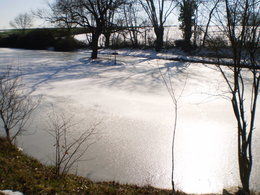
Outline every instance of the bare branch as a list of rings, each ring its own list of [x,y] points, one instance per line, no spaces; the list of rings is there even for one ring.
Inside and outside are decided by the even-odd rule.
[[[79,127],[80,123],[76,122],[73,116],[68,117],[62,113],[58,115],[52,106],[52,111],[49,115],[49,122],[48,131],[50,135],[54,138],[55,158],[55,170],[58,177],[61,177],[68,173],[75,163],[79,162],[83,156],[87,151],[91,145],[93,145],[97,140],[93,138],[96,134],[97,129],[101,122],[94,123],[89,129],[83,130]],[[81,130],[79,131],[83,133],[76,133],[74,129]]]
[[[32,112],[36,109],[40,102],[40,99],[33,100],[30,95],[25,92],[21,83],[21,79],[20,75],[12,76],[10,70],[5,71],[0,77],[0,118],[3,123],[3,128],[6,134],[6,136],[10,143],[20,134],[25,130],[25,126],[30,118]]]

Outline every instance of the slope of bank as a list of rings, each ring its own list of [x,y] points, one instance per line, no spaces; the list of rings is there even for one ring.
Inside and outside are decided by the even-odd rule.
[[[10,146],[4,138],[0,138],[0,191],[6,189],[23,192],[25,194],[116,194],[121,195],[130,194],[171,194],[171,191],[158,189],[147,186],[143,187],[140,187],[132,185],[122,185],[112,182],[101,182],[95,183],[85,178],[74,175],[66,175],[64,178],[58,179],[55,175],[52,167],[45,166],[36,160],[24,154],[20,151],[14,146]]]

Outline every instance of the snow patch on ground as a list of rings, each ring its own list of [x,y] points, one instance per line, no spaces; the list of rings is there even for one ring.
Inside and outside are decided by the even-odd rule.
[[[7,190],[3,190],[1,191],[0,192],[1,192],[5,194],[6,195],[23,195],[23,193],[17,191]]]

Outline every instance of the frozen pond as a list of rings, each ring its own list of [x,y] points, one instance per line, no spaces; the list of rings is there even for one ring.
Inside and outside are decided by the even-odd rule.
[[[179,118],[177,126],[176,143],[175,182],[177,188],[188,193],[201,193],[220,192],[224,187],[240,185],[237,158],[237,151],[236,124],[230,102],[223,97],[227,95],[226,83],[217,69],[213,65],[192,64],[155,59],[156,55],[153,51],[135,51],[119,50],[118,63],[114,64],[112,56],[106,54],[108,50],[104,51],[100,59],[93,61],[88,60],[89,51],[70,53],[8,49],[0,48],[0,63],[1,69],[11,66],[18,67],[24,76],[23,80],[35,96],[42,95],[42,102],[35,114],[27,136],[20,138],[19,143],[26,152],[46,163],[51,163],[53,144],[49,135],[45,132],[48,108],[52,104],[60,110],[69,113],[82,120],[83,127],[96,121],[101,121],[98,131],[99,137],[96,143],[86,153],[85,161],[79,163],[75,171],[81,175],[97,181],[110,180],[141,185],[147,184],[162,188],[171,188],[171,147],[174,113],[173,105],[158,69],[160,67],[163,74],[171,70],[173,87],[177,95],[184,89],[182,96],[179,101]],[[256,120],[256,128],[254,132],[254,163],[252,173],[251,187],[255,190],[260,191],[260,141],[259,103]],[[246,88],[247,93],[251,92]]]

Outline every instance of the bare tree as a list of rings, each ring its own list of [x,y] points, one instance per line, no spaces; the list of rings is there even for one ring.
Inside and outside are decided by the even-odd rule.
[[[22,29],[23,31],[28,28],[30,28],[33,24],[33,16],[31,14],[25,13],[24,14],[20,14],[14,18],[14,20],[10,22],[10,26],[17,29]]]
[[[225,17],[226,19],[225,32],[230,42],[232,53],[233,66],[229,67],[231,73],[231,77],[228,73],[227,70],[220,66],[218,66],[228,86],[231,96],[231,101],[237,124],[238,154],[238,158],[240,178],[243,188],[250,195],[250,178],[253,161],[252,142],[253,132],[255,128],[255,122],[258,94],[259,94],[260,76],[260,72],[259,57],[257,57],[259,51],[260,33],[259,29],[260,25],[259,20],[257,20],[260,13],[260,2],[256,0],[224,0],[225,8]],[[251,82],[251,98],[246,99],[245,91],[247,82]],[[245,74],[251,73],[250,78],[245,78]]]
[[[61,28],[65,28],[70,32],[73,27],[76,27],[76,24],[74,23],[73,22],[71,14],[71,9],[69,9],[68,3],[71,2],[67,0],[63,1],[58,1],[58,0],[53,3],[52,4],[48,2],[47,7],[48,5],[48,9],[38,9],[32,12],[35,16],[52,24],[54,24],[59,27]]]
[[[79,127],[80,124],[76,122],[73,116],[67,117],[64,113],[58,114],[52,108],[52,112],[48,116],[49,120],[48,121],[48,133],[54,138],[55,158],[54,162],[55,164],[55,173],[58,177],[62,177],[69,172],[75,163],[77,163],[82,160],[82,158],[91,145],[93,145],[97,140],[93,138],[96,133],[97,127],[100,123],[96,123],[89,128],[84,130]],[[75,130],[81,130],[78,132]],[[80,135],[75,135],[78,133]]]
[[[174,179],[175,161],[175,144],[177,128],[178,116],[178,108],[180,98],[181,98],[187,83],[188,73],[183,86],[179,94],[176,93],[176,89],[174,88],[174,84],[172,80],[173,75],[171,69],[168,69],[164,75],[162,71],[159,67],[159,71],[161,76],[163,80],[164,85],[165,85],[170,96],[173,104],[174,110],[174,117],[173,121],[174,123],[172,135],[172,141],[171,145],[172,145],[171,149],[172,155],[172,160],[171,164],[172,166],[171,175],[172,193],[175,194],[176,192]]]
[[[208,18],[204,34],[203,39],[202,46],[205,46],[205,43],[208,36],[209,25],[210,25],[213,15],[217,8],[219,3],[220,3],[221,0],[215,0],[215,2],[213,2],[213,6],[209,11]],[[206,7],[208,7],[208,3],[206,3]]]
[[[165,23],[168,17],[169,17],[173,10],[176,6],[175,2],[172,0],[139,0],[143,8],[147,14],[150,21],[154,29],[154,30],[156,37],[155,47],[157,51],[159,51],[163,48],[164,28]]]
[[[114,11],[111,10],[107,12],[105,17],[106,17],[105,27],[103,31],[103,33],[105,37],[105,47],[109,47],[110,43],[110,38],[112,33],[116,32],[116,26],[118,26],[114,24],[115,17],[114,19],[115,14]]]
[[[90,32],[92,35],[91,45],[92,49],[92,53],[91,58],[93,59],[97,58],[98,50],[98,43],[100,35],[103,33],[107,25],[111,21],[108,21],[109,17],[109,13],[115,13],[118,8],[126,2],[126,0],[55,0],[53,4],[49,4],[52,12],[52,17],[42,17],[54,23],[62,24],[64,23],[71,26],[78,26],[86,29],[86,32]],[[37,14],[40,15],[42,14]]]
[[[138,36],[141,32],[140,31],[141,24],[139,22],[138,12],[140,11],[138,8],[138,3],[137,5],[136,0],[134,0],[129,3],[130,4],[126,4],[123,8],[124,15],[123,24],[127,29],[129,33],[130,37],[130,40],[133,47],[138,47],[139,43],[138,42]]]
[[[18,75],[11,75],[10,70],[3,72],[0,76],[0,118],[2,122],[3,127],[2,127],[5,132],[7,140],[11,143],[15,138],[25,130],[25,126],[31,115],[38,105],[40,100],[33,101],[29,94],[23,90],[23,86],[21,82],[21,77]]]

